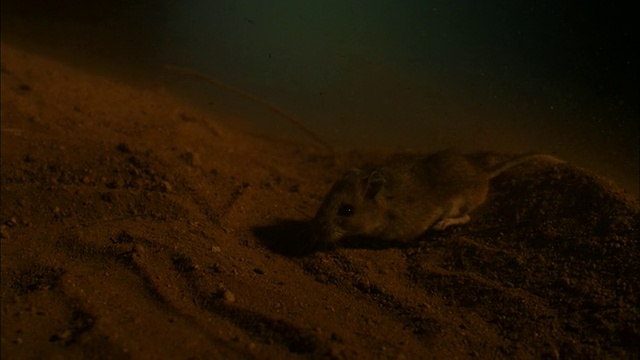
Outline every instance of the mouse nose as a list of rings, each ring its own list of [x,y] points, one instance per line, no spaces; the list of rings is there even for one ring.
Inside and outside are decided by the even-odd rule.
[[[310,238],[311,242],[316,245],[321,245],[319,246],[330,244],[337,241],[339,237],[339,232],[335,231],[335,227],[328,223],[317,219],[313,219],[310,224],[311,237]]]

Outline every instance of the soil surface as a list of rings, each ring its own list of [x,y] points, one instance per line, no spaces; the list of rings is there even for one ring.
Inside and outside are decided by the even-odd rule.
[[[640,354],[640,210],[637,202],[609,181],[570,164],[533,163],[513,168],[492,181],[489,199],[468,224],[429,234],[408,245],[386,244],[374,240],[347,242],[332,250],[309,251],[306,225],[335,179],[352,166],[378,160],[388,154],[339,151],[333,154],[316,145],[257,136],[189,105],[162,88],[135,87],[104,76],[93,75],[2,44],[1,290],[2,294],[1,358],[102,359],[325,358],[348,359],[492,358],[540,359],[637,358]]]

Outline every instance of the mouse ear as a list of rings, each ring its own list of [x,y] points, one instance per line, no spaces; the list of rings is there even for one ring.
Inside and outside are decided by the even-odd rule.
[[[373,171],[368,177],[365,191],[365,198],[372,199],[376,197],[376,196],[383,187],[385,185],[386,181],[384,177],[381,173],[377,171]]]

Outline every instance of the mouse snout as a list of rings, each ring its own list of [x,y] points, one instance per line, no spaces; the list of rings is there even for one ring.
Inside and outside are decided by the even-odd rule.
[[[334,243],[340,240],[343,235],[342,233],[336,224],[325,216],[316,216],[316,218],[312,219],[310,223],[310,227],[311,235],[310,240],[313,244],[320,245],[326,245]]]

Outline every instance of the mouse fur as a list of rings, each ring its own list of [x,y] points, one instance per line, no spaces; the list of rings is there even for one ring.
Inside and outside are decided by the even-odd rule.
[[[562,161],[552,156],[540,154],[518,156],[494,166],[489,166],[477,156],[462,154],[452,149],[427,155],[396,155],[377,167],[369,170],[350,169],[341,179],[334,183],[311,223],[314,243],[330,244],[351,236],[363,236],[395,241],[411,241],[430,229],[443,230],[450,226],[467,223],[470,219],[470,213],[485,201],[489,190],[489,181],[512,167],[534,160]]]

